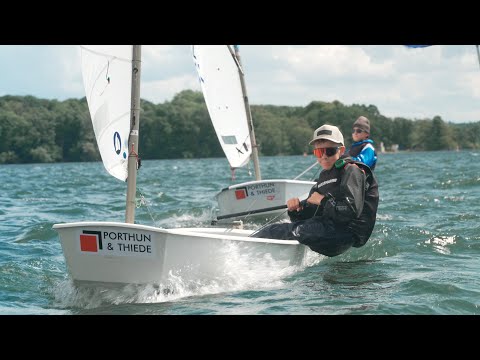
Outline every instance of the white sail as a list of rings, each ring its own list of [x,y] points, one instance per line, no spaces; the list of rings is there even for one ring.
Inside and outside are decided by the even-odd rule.
[[[250,158],[252,150],[244,99],[237,65],[229,50],[227,45],[193,45],[192,49],[195,64],[199,77],[204,97],[211,120],[222,148],[231,167],[236,168],[246,165]]]
[[[125,181],[127,177],[128,149],[128,138],[130,131],[131,91],[132,45],[81,45],[81,51],[82,73],[86,96],[96,138],[103,163],[107,171],[113,176],[121,180]]]

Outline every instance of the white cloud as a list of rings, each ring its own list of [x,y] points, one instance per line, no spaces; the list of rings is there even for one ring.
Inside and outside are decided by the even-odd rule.
[[[191,89],[201,91],[200,86],[196,77],[189,75],[183,75],[163,80],[149,81],[144,82],[141,86],[141,98],[151,101],[150,99],[166,99],[170,100],[176,94],[183,90],[187,89]],[[164,100],[158,100],[153,102],[156,103],[166,101]]]

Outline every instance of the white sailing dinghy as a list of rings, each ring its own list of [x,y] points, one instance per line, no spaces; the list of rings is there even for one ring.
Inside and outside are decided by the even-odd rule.
[[[120,180],[127,181],[126,222],[105,222],[93,221],[56,224],[52,227],[58,232],[69,274],[77,285],[108,283],[158,284],[172,276],[181,276],[184,281],[199,281],[209,279],[217,279],[229,271],[228,252],[235,251],[253,260],[268,258],[286,266],[303,265],[307,248],[296,241],[249,238],[251,230],[216,228],[188,228],[166,229],[146,225],[134,224],[138,143],[140,103],[141,45],[103,46],[81,46],[82,71],[87,100],[95,134],[104,166],[110,174]]]
[[[228,221],[258,219],[270,219],[283,213],[286,217],[286,201],[293,197],[306,198],[311,188],[316,182],[308,181],[282,179],[262,180],[252,118],[244,78],[244,73],[240,63],[239,47],[234,45],[234,51],[230,45],[193,45],[192,50],[195,66],[197,70],[202,90],[212,123],[221,146],[232,169],[244,167],[252,157],[254,165],[256,180],[233,185],[223,189],[216,195],[218,206],[218,212],[217,219],[220,223]],[[296,178],[318,164],[316,163]]]

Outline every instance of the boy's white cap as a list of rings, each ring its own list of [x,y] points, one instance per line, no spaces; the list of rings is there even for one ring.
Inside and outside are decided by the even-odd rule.
[[[339,144],[344,145],[344,139],[342,134],[338,127],[330,125],[323,125],[315,130],[313,135],[313,139],[309,143],[310,145],[314,143],[315,141],[323,139],[332,141]]]

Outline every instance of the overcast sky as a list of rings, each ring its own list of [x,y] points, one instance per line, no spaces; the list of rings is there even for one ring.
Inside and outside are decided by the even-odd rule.
[[[414,49],[399,45],[240,45],[240,49],[250,103],[254,105],[260,104],[304,106],[315,100],[329,102],[337,100],[346,105],[356,104],[375,105],[383,115],[390,117],[400,116],[410,119],[432,118],[439,114],[445,121],[462,122],[480,121],[480,68],[475,45],[440,45]],[[0,95],[32,95],[39,98],[64,100],[84,97],[78,45],[0,45]],[[142,51],[141,98],[157,104],[170,101],[175,94],[185,89],[201,90],[192,58],[190,45],[143,45]]]

